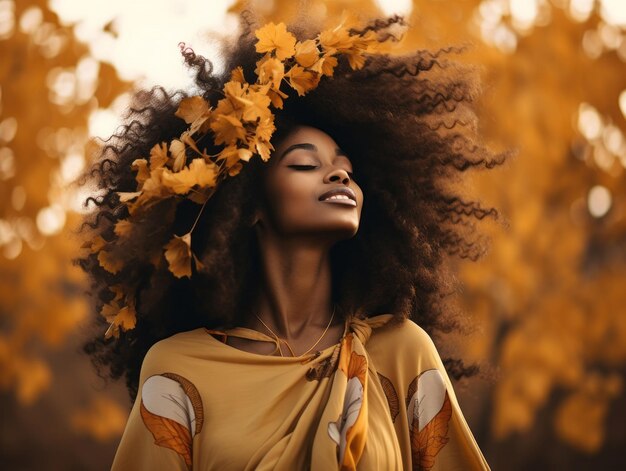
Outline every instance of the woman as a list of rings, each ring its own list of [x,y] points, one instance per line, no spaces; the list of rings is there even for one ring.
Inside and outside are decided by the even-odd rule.
[[[103,315],[97,337],[85,346],[97,366],[108,366],[113,379],[124,375],[134,404],[112,469],[489,469],[463,417],[445,367],[427,331],[451,330],[457,323],[442,300],[452,284],[443,264],[446,252],[476,259],[482,249],[463,232],[470,218],[497,217],[497,212],[463,200],[446,187],[468,168],[491,167],[504,161],[476,143],[475,117],[469,106],[477,91],[466,70],[443,59],[451,50],[394,57],[374,50],[370,43],[392,38],[389,31],[404,24],[398,17],[372,23],[360,29],[345,24],[312,38],[302,26],[297,43],[279,24],[256,29],[244,20],[244,34],[226,50],[225,74],[213,74],[210,62],[184,49],[185,61],[197,70],[197,82],[206,103],[156,89],[139,95],[126,128],[103,149],[103,158],[93,174],[104,192],[90,226],[96,234],[84,245],[90,252],[78,261],[92,277]],[[241,94],[254,76],[275,107],[271,116],[257,111],[264,97]],[[202,183],[213,179],[212,155],[231,165],[228,178],[206,190]],[[257,136],[265,118],[272,142],[258,140],[248,148],[229,147],[226,136],[242,140]],[[445,361],[455,378],[477,372],[456,359]],[[289,72],[275,76],[277,62],[291,60]],[[247,112],[257,134],[240,131]],[[293,88],[280,89],[283,78]],[[249,158],[252,148],[261,158]],[[308,72],[309,82],[297,79]]]

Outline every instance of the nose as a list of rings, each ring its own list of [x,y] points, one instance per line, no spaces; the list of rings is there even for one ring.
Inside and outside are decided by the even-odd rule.
[[[331,182],[340,181],[347,186],[350,182],[350,177],[347,171],[341,168],[337,168],[329,172],[326,176],[326,182]]]

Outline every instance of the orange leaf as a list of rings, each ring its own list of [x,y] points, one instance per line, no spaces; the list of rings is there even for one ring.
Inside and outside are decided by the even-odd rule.
[[[332,76],[334,72],[334,68],[337,66],[338,62],[337,58],[333,56],[328,55],[319,59],[315,64],[310,67],[310,70],[314,71],[325,76]]]
[[[171,449],[183,457],[187,466],[191,467],[192,463],[191,454],[191,447],[192,443],[190,431],[184,426],[173,420],[153,414],[147,410],[142,401],[140,408],[140,412],[144,423],[155,439],[155,444],[164,447]]]
[[[271,22],[254,32],[259,41],[256,43],[256,51],[260,53],[275,52],[277,58],[282,61],[293,56],[295,51],[295,47],[296,39],[294,35],[286,30],[286,25],[282,22],[277,25]]]
[[[153,170],[162,167],[169,161],[169,157],[167,153],[167,144],[164,142],[153,146],[150,152],[150,169]]]
[[[434,466],[436,456],[443,447],[450,440],[447,436],[448,430],[448,426],[452,413],[451,403],[447,392],[441,409],[420,432],[416,422],[411,433],[411,445],[413,464],[413,469],[428,471]]]
[[[298,64],[306,68],[310,67],[318,61],[319,57],[319,51],[317,47],[316,41],[310,39],[302,42],[298,42],[295,47],[295,58]]]
[[[170,144],[169,149],[174,159],[174,163],[172,168],[174,172],[180,171],[183,167],[185,163],[186,158],[185,145],[182,141],[175,139]]]
[[[202,158],[192,159],[191,164],[178,172],[174,173],[166,170],[161,177],[163,186],[177,194],[183,194],[188,192],[196,185],[203,187],[215,187],[217,174],[216,165],[212,163],[208,163]]]
[[[313,89],[318,85],[320,78],[319,74],[306,70],[298,65],[294,65],[285,76],[289,76],[289,83],[297,92],[300,97]]]
[[[168,243],[165,248],[165,258],[167,259],[170,271],[178,278],[185,277],[183,276],[191,277],[191,233],[187,233],[182,236],[175,235]]]
[[[149,178],[150,174],[148,167],[148,163],[146,159],[142,158],[140,159],[135,159],[131,164],[131,168],[137,171],[136,180],[138,183],[140,189],[143,184],[145,180]]]
[[[271,84],[272,89],[278,90],[284,75],[284,63],[275,58],[268,57],[267,59],[259,61],[255,71],[258,77],[258,83],[262,85]]]
[[[132,230],[133,225],[129,220],[125,219],[123,220],[119,220],[115,225],[114,230],[115,234],[121,237],[125,237],[129,236]]]
[[[230,115],[219,115],[211,124],[211,128],[215,134],[215,143],[219,145],[222,144],[228,144],[235,143],[237,139],[244,140],[246,132],[240,120]]]
[[[243,70],[241,66],[237,66],[236,68],[232,70],[231,75],[231,81],[236,82],[242,83],[242,84],[246,82],[244,75]]]
[[[105,334],[105,340],[113,336],[118,337],[120,328],[125,331],[134,329],[136,322],[136,312],[133,304],[129,303],[128,305],[122,307],[113,317],[107,316],[107,321],[112,322]],[[103,308],[103,314],[105,311]]]
[[[211,112],[207,102],[200,96],[193,96],[182,99],[176,112],[175,115],[183,119],[187,124],[191,124],[197,120],[207,116]]]
[[[98,254],[98,260],[101,266],[106,270],[111,273],[116,274],[121,270],[124,265],[123,261],[115,258],[109,251],[101,250]]]

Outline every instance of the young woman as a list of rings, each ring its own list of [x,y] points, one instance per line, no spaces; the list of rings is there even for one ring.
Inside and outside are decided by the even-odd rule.
[[[393,40],[390,31],[404,24],[398,17],[374,22],[363,28],[339,27],[316,36],[300,24],[297,41],[274,24],[261,28],[243,20],[244,34],[225,50],[226,72],[214,75],[210,62],[185,49],[186,62],[197,71],[196,82],[207,105],[203,115],[183,93],[169,94],[160,89],[138,94],[127,127],[103,148],[103,157],[92,173],[105,194],[97,199],[88,253],[78,261],[91,276],[105,320],[99,317],[97,337],[85,346],[97,366],[108,366],[111,378],[124,376],[134,404],[113,464],[114,470],[165,469],[357,469],[484,470],[489,468],[463,416],[448,375],[458,378],[477,372],[455,359],[441,359],[429,334],[458,325],[443,301],[453,284],[443,267],[447,252],[476,259],[483,249],[472,240],[470,220],[499,214],[456,195],[451,186],[466,169],[491,167],[504,161],[504,155],[493,155],[477,142],[475,117],[470,106],[478,90],[467,69],[445,59],[454,49],[394,56],[364,46],[367,41]],[[227,131],[236,134],[246,114],[259,104],[241,94],[253,77],[273,99],[271,145],[256,142],[259,156],[246,156],[206,197],[199,173],[192,178],[191,154],[204,156],[200,167],[224,150]],[[266,77],[270,59],[291,63],[291,72]],[[175,146],[162,144],[178,139],[188,147],[177,165]],[[248,121],[259,127],[268,116],[260,112]],[[306,83],[295,78],[314,69]],[[292,86],[275,94],[283,79]],[[192,187],[189,199],[176,196]],[[183,275],[188,260],[193,273]]]

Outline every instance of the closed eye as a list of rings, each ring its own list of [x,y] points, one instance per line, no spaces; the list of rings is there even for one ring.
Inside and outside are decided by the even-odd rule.
[[[316,168],[316,166],[314,165],[290,165],[287,167],[294,168],[295,168],[299,170],[307,170]]]

